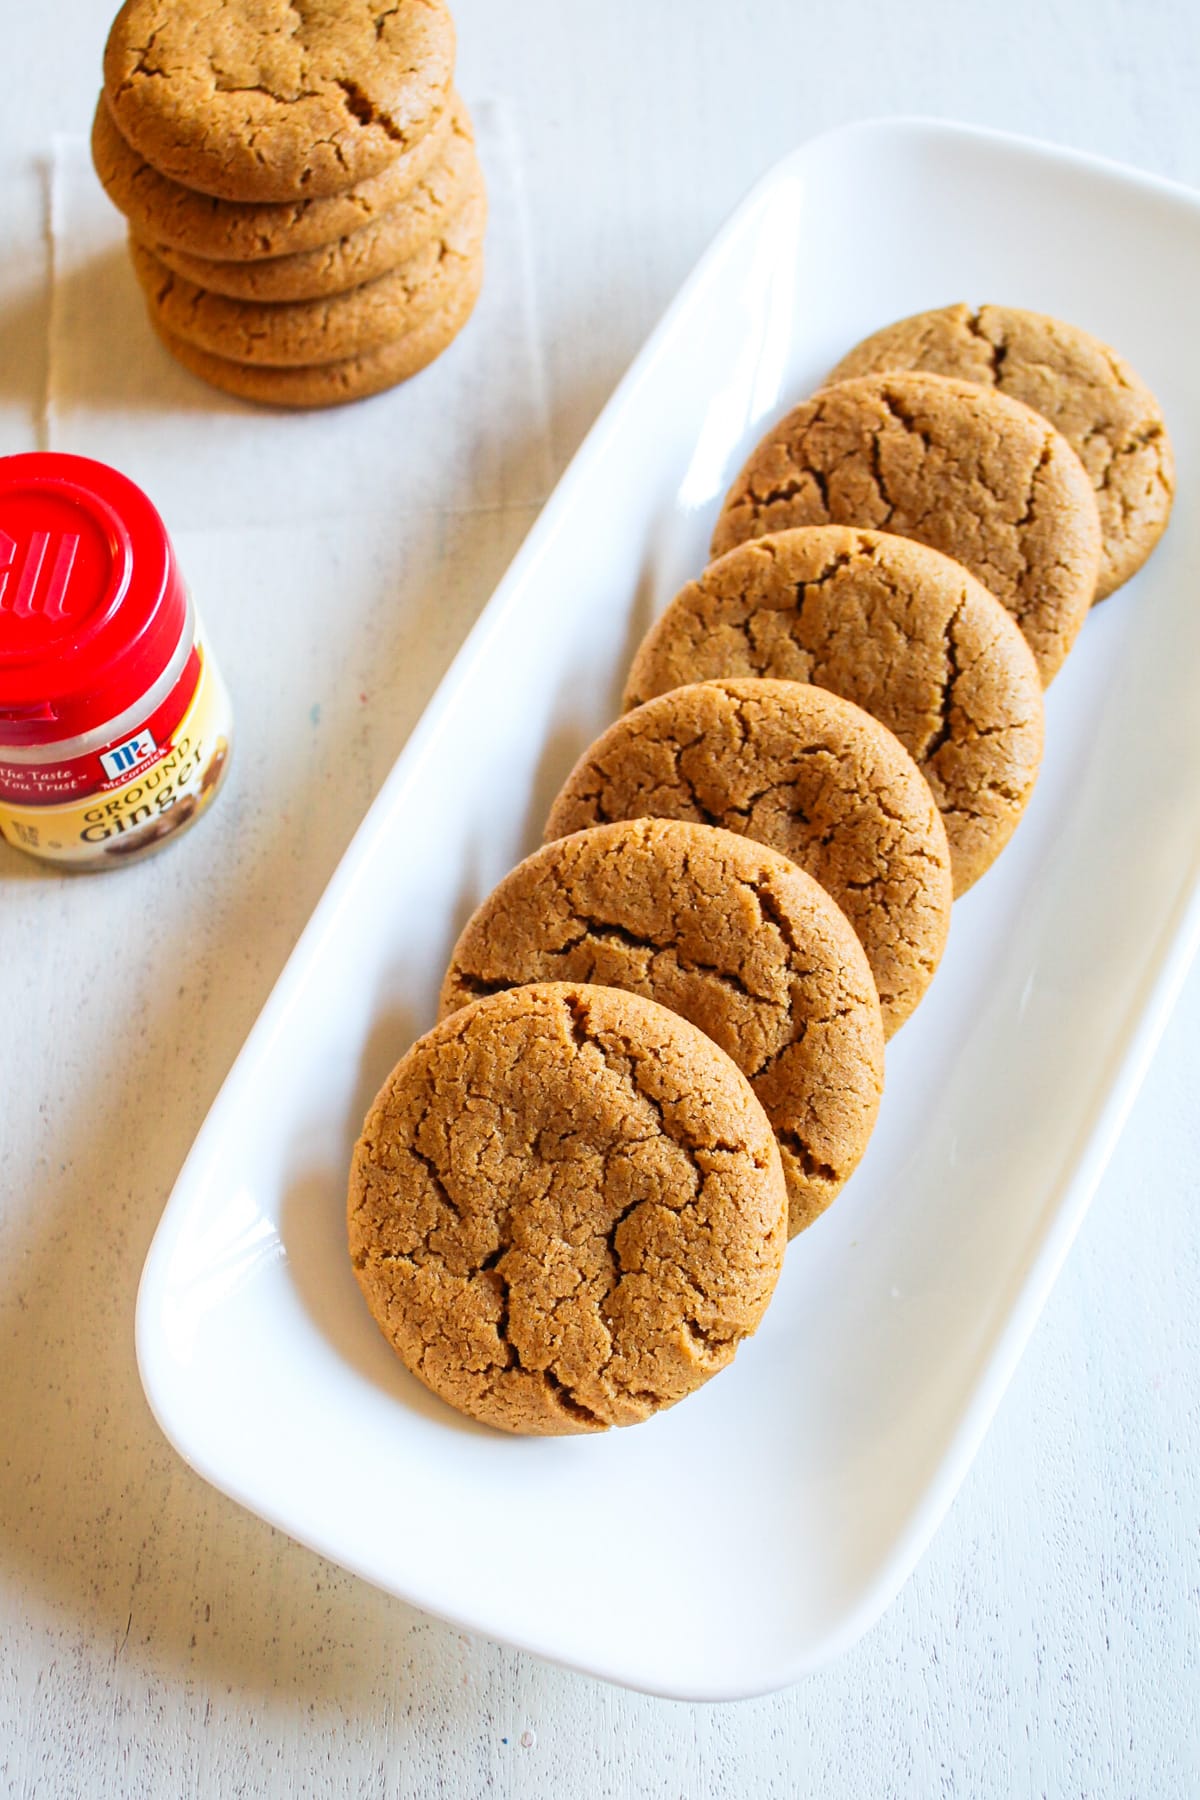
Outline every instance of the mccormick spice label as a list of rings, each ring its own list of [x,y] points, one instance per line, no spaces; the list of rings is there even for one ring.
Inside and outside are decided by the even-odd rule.
[[[88,458],[53,451],[0,457],[0,835],[15,847],[71,870],[102,869],[148,852],[192,823],[213,799],[228,761],[231,736],[230,701],[205,642],[163,521],[144,492],[119,471]]]
[[[98,858],[111,858],[114,864],[154,848],[201,813],[215,794],[229,757],[232,732],[231,706],[219,673],[198,639],[174,688],[142,726],[89,753],[57,764],[6,761],[0,746],[0,834],[14,846],[61,864],[95,868]]]

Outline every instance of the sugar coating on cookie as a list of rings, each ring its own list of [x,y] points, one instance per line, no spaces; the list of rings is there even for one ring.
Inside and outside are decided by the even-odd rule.
[[[786,1241],[787,1203],[778,1150],[762,1108],[733,1062],[695,1027],[640,995],[580,984],[545,984],[498,993],[452,1014],[416,1043],[386,1081],[367,1118],[352,1161],[348,1203],[349,1247],[359,1284],[378,1326],[412,1372],[454,1407],[502,1430],[534,1434],[591,1432],[638,1422],[683,1398],[732,1361],[739,1343],[758,1326],[780,1273]]]
[[[961,303],[911,316],[885,327],[855,347],[832,372],[831,382],[883,371],[920,370],[992,386],[1043,415],[1061,432],[1081,459],[1094,485],[1104,545],[1096,598],[1105,597],[1133,575],[1150,554],[1168,524],[1175,488],[1174,457],[1160,405],[1146,385],[1123,357],[1090,333],[1047,315],[989,304],[975,309]]]
[[[104,94],[123,137],[159,171],[197,190],[233,200],[292,201],[335,194],[376,173],[428,133],[443,106],[454,68],[454,26],[444,0],[310,0],[301,8],[285,0],[126,0],[110,29],[104,57]]]
[[[448,349],[470,319],[482,284],[483,260],[478,257],[455,295],[443,309],[414,328],[372,350],[351,357],[305,367],[267,367],[232,361],[172,336],[151,311],[151,322],[167,349],[190,373],[241,400],[278,408],[322,408],[351,403],[378,394],[419,373]]]
[[[881,530],[915,539],[960,561],[1013,613],[1033,650],[1045,685],[1053,678],[1073,644],[1095,594],[1101,547],[1099,516],[1090,477],[1064,437],[1024,403],[972,382],[924,373],[876,374],[831,384],[798,406],[763,438],[729,491],[713,536],[714,557],[749,539],[798,526],[837,524]]]
[[[727,552],[678,594],[639,647],[625,689],[627,708],[685,684],[720,677],[759,676],[814,683],[860,705],[896,734],[928,780],[946,825],[957,895],[983,874],[1010,838],[1033,790],[1043,750],[1044,714],[1041,682],[1032,651],[1010,614],[962,565],[918,542],[889,534],[830,526],[800,528],[756,539]]]
[[[480,182],[439,239],[432,239],[404,263],[353,290],[317,300],[273,303],[233,299],[206,291],[171,270],[134,238],[129,247],[136,275],[153,318],[165,333],[230,361],[272,368],[309,367],[354,357],[392,341],[455,304],[461,290],[471,286],[481,253],[486,219],[486,202]]]
[[[120,136],[103,93],[94,114],[91,143],[93,165],[109,199],[127,218],[136,236],[151,244],[163,244],[189,255],[210,259],[253,262],[320,248],[364,227],[414,193],[446,153],[452,131],[470,128],[462,101],[452,92],[429,132],[375,175],[335,195],[288,202],[259,202],[228,200],[200,193],[160,173]]]
[[[482,179],[469,126],[455,122],[443,156],[404,199],[353,231],[319,247],[256,261],[210,259],[186,253],[134,231],[164,266],[206,291],[231,298],[262,302],[291,302],[322,298],[370,282],[420,254],[429,243],[443,244],[459,212],[472,194],[482,193]]]
[[[548,841],[615,818],[672,817],[722,827],[773,847],[795,862],[831,893],[857,933],[874,977],[887,1033],[894,1032],[917,1006],[936,970],[948,933],[953,894],[946,831],[927,783],[894,734],[863,710],[825,690],[788,680],[732,679],[693,684],[652,699],[615,722],[580,758],[552,807],[544,836]]]
[[[854,930],[826,891],[788,858],[761,844],[721,829],[677,820],[639,819],[598,826],[547,844],[515,868],[481,904],[459,937],[441,993],[442,1016],[485,994],[533,982],[573,980],[625,989],[657,1001],[693,1023],[724,1050],[747,1076],[777,1135],[788,1188],[791,1236],[813,1222],[838,1194],[862,1158],[877,1116],[884,1075],[884,1041],[881,1011],[869,967]]]

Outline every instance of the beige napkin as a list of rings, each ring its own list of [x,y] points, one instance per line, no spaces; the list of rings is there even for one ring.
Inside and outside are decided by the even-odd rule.
[[[253,969],[263,956],[276,967],[438,681],[539,510],[553,475],[544,383],[517,141],[503,103],[472,106],[491,203],[484,296],[466,331],[441,360],[402,388],[338,410],[296,415],[272,413],[210,390],[175,364],[152,333],[124,250],[124,223],[104,196],[80,140],[56,142],[52,181],[53,287],[49,336],[48,447],[94,456],[117,466],[145,487],[166,520],[235,703],[236,738],[229,782],[195,837],[122,877],[126,899],[182,883],[171,924],[182,945],[209,932],[207,907],[219,903],[229,929],[228,954]]]
[[[56,139],[51,202],[54,278],[49,357],[48,446],[98,457],[118,466],[151,492],[172,527],[274,524],[463,506],[496,509],[543,499],[551,475],[544,375],[532,295],[526,220],[515,135],[504,104],[484,102],[472,108],[490,199],[485,289],[473,320],[444,357],[410,383],[368,401],[322,413],[285,414],[258,409],[211,390],[178,367],[150,329],[125,250],[124,221],[106,199],[91,168],[86,146],[76,139]]]

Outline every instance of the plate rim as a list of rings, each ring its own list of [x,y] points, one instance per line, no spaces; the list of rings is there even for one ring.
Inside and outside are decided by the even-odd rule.
[[[586,1676],[659,1698],[702,1703],[756,1698],[782,1690],[850,1649],[887,1610],[926,1551],[977,1455],[1110,1159],[1200,943],[1200,843],[1157,943],[1109,1067],[1096,1085],[1094,1102],[1058,1197],[1030,1243],[1006,1314],[984,1362],[982,1374],[922,1494],[858,1603],[814,1649],[782,1661],[770,1679],[727,1680],[708,1689],[694,1682],[634,1676],[605,1659],[573,1656],[430,1597],[418,1577],[401,1587],[382,1580],[344,1551],[290,1525],[272,1506],[245,1493],[234,1472],[218,1468],[188,1446],[187,1419],[175,1417],[163,1372],[170,1360],[158,1328],[160,1286],[193,1177],[208,1158],[235,1086],[270,1052],[285,1027],[303,965],[319,954],[366,869],[361,846],[418,777],[463,683],[485,654],[576,488],[605,448],[626,402],[648,376],[681,315],[732,237],[790,168],[838,143],[897,137],[966,141],[1044,161],[1185,205],[1200,217],[1200,189],[1099,154],[1009,131],[919,113],[853,119],[801,140],[755,179],[708,242],[601,408],[447,668],[341,856],[220,1086],[180,1169],[148,1247],[138,1287],[134,1336],[139,1377],[154,1420],[174,1450],[208,1484],[308,1549],[428,1615]]]

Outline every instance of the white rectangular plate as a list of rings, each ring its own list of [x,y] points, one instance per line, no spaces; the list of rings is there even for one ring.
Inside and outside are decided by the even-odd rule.
[[[1056,149],[938,124],[884,121],[845,129],[802,146],[768,175],[721,233],[596,425],[451,670],[345,857],[212,1110],[171,1198],[148,1260],[139,1301],[138,1350],[146,1392],[165,1433],[208,1480],[308,1545],[429,1611],[581,1669],[669,1696],[731,1698],[779,1687],[849,1644],[874,1620],[908,1574],[961,1481],[1092,1194],[1196,941],[1200,824],[1200,612],[1195,593],[1200,512],[1187,503],[1200,431],[1200,196]],[[1076,321],[1120,347],[1161,396],[1177,446],[1183,504],[1149,569],[1095,613],[1049,697],[1047,762],[1030,812],[1002,861],[956,909],[948,953],[924,1006],[889,1049],[887,1094],[867,1160],[831,1213],[794,1245],[767,1321],[730,1370],[682,1406],[633,1431],[555,1441],[509,1439],[463,1422],[408,1377],[365,1314],[343,1247],[348,1156],[371,1093],[414,1036],[431,1023],[446,956],[470,907],[537,839],[549,800],[579,750],[612,718],[631,651],[653,613],[701,564],[720,494],[756,437],[863,335],[895,317],[960,298],[1030,307]]]

